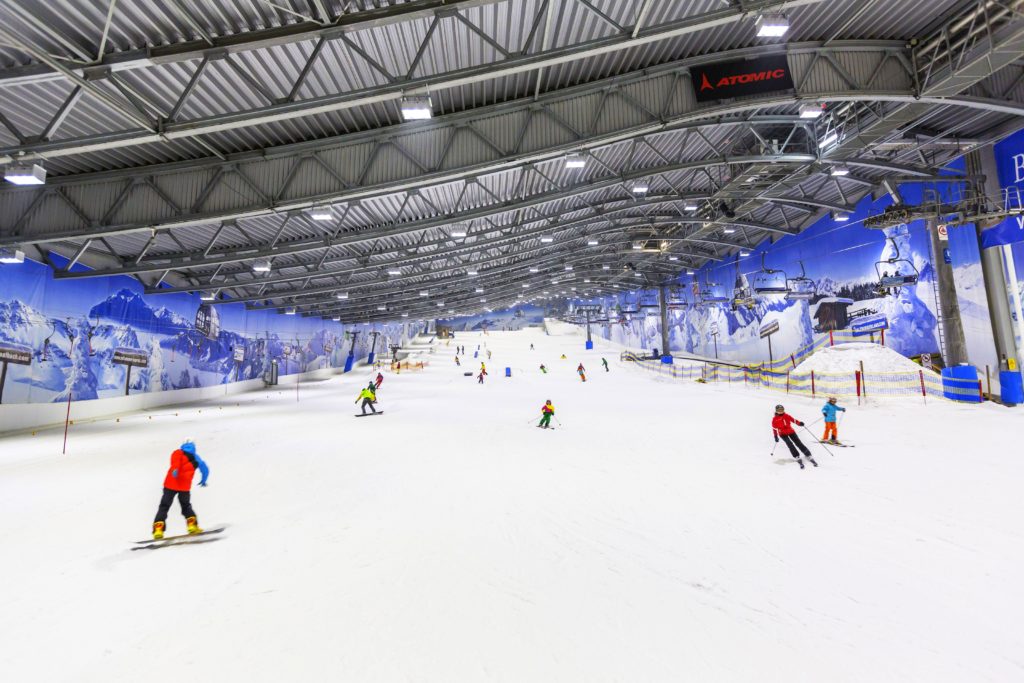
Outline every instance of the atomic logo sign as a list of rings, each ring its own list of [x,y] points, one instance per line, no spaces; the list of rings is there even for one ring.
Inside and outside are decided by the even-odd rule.
[[[794,88],[786,55],[780,55],[754,59],[715,64],[693,68],[692,74],[697,102],[704,102],[732,98],[741,96],[790,90]]]

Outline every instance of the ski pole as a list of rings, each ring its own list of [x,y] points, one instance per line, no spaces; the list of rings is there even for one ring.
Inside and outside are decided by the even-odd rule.
[[[775,456],[774,455],[774,453],[778,445],[778,441],[777,439],[771,451],[770,456],[771,457]]]
[[[805,426],[802,426],[805,430],[830,456],[834,457],[834,454],[824,444],[822,440],[815,438],[813,433]]]

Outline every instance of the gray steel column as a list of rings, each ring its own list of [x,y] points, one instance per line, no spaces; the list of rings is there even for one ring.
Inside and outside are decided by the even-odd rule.
[[[662,345],[662,356],[670,356],[668,315],[667,302],[667,287],[663,284],[660,288],[660,294],[659,298],[661,327]]]
[[[981,231],[993,226],[996,222],[986,222],[977,226],[981,256],[981,264],[996,351],[1000,370],[1008,370],[1007,359],[1018,357],[1007,290],[1007,276],[1002,258],[1001,250],[997,248],[981,249],[980,236]],[[990,146],[970,153],[966,156],[967,174],[984,176],[984,183],[981,188],[986,198],[999,197],[1001,190],[999,184],[994,149]],[[986,203],[990,208],[993,202],[986,199]]]
[[[946,348],[945,365],[950,366],[968,362],[967,347],[955,285],[952,265],[944,261],[943,254],[946,243],[939,240],[936,228],[937,221],[931,217],[926,223],[934,257],[933,267],[936,273],[939,310],[945,338]]]

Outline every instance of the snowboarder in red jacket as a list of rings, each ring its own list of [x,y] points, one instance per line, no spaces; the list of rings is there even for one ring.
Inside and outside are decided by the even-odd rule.
[[[792,425],[805,426],[802,421],[797,420],[786,412],[784,406],[780,404],[775,406],[775,413],[772,422],[773,435],[777,444],[781,438],[790,450],[792,457],[796,459],[802,470],[805,466],[800,457],[800,451],[817,468],[817,464],[806,445],[802,443]]]
[[[198,469],[202,476],[198,486],[206,487],[210,469],[197,453],[193,442],[187,441],[172,453],[170,466],[164,482],[163,493],[153,525],[153,539],[161,539],[164,535],[167,515],[174,498],[178,497],[182,513],[186,520],[188,534],[197,534],[203,531],[198,525],[196,516],[190,502],[190,491],[194,473]]]

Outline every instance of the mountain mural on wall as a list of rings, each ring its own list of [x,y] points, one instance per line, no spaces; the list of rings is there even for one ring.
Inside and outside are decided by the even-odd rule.
[[[370,332],[378,331],[377,354],[385,353],[389,344],[401,344],[419,331],[419,324],[382,324],[347,326],[321,319],[279,315],[263,311],[253,314],[237,304],[218,304],[219,319],[232,321],[207,332],[196,327],[196,312],[204,305],[195,295],[169,294],[158,297],[143,295],[138,284],[125,278],[109,278],[91,290],[102,295],[91,299],[87,288],[59,295],[48,267],[28,261],[15,267],[5,266],[0,272],[0,347],[25,348],[31,351],[31,365],[9,364],[2,403],[61,402],[123,396],[129,368],[113,362],[116,349],[131,349],[146,355],[148,367],[132,369],[128,393],[204,387],[262,377],[272,361],[277,360],[280,374],[343,366],[350,349],[359,360],[369,354]],[[235,349],[244,349],[243,361],[235,362]],[[351,343],[351,333],[357,332],[354,349]]]

